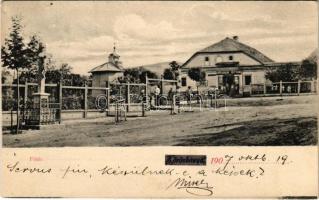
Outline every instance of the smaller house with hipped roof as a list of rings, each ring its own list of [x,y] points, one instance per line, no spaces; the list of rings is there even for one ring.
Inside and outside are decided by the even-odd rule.
[[[114,82],[119,78],[117,77],[123,76],[124,69],[121,61],[120,60],[120,55],[116,53],[116,48],[114,47],[113,51],[108,57],[108,62],[102,64],[96,67],[89,71],[89,73],[92,73],[92,86],[95,87],[108,87],[110,83]]]

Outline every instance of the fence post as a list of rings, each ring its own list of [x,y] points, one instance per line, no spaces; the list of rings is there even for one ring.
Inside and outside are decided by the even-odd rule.
[[[88,87],[86,82],[85,84],[84,99],[84,118],[87,118],[87,113],[88,105],[87,101],[88,95]]]
[[[215,101],[214,105],[215,103],[214,107],[215,105],[215,110],[216,110],[218,106],[217,97],[217,92],[214,93]]]
[[[118,103],[116,100],[115,107],[115,121],[117,124],[118,120]]]
[[[127,112],[124,110],[123,109],[124,115],[124,120],[127,121]]]
[[[59,85],[59,124],[63,123],[62,122],[62,107],[63,99],[63,95],[62,90],[63,92],[62,88],[63,90],[62,80],[60,80]]]
[[[266,83],[263,84],[264,95],[265,97],[267,92],[266,89]]]
[[[22,117],[23,115],[23,120],[25,120],[26,105],[27,103],[27,96],[28,84],[26,80],[25,84],[24,93],[24,100],[23,111],[22,115],[23,113]]]
[[[314,84],[314,80],[312,78],[311,83],[311,91],[309,92],[313,93],[315,90],[314,91],[315,85]]]
[[[13,110],[11,108],[11,132],[13,132]]]
[[[126,107],[126,111],[129,112],[130,107],[129,109],[130,105],[130,85],[128,82],[126,85],[127,89],[126,87],[126,100],[127,106]]]
[[[176,95],[174,93],[173,98],[173,114],[177,114],[175,112],[176,98]]]
[[[147,106],[148,104],[148,77],[146,72],[146,74],[145,77],[146,75],[145,80],[145,95],[146,101],[145,102]]]
[[[297,91],[298,96],[300,94],[300,90],[301,84],[300,80],[298,80]]]
[[[108,80],[107,83],[107,88],[109,89],[106,90],[107,100],[107,111],[106,115],[109,116],[110,108],[110,84]]]
[[[171,101],[171,110],[170,114],[172,115],[174,111],[174,103],[175,95],[173,95],[173,97]]]
[[[199,109],[201,113],[202,109],[202,100],[200,96],[200,103],[199,101],[200,107],[200,109]]]
[[[119,122],[120,118],[120,112],[119,108],[119,104],[117,101],[116,107],[117,113],[116,118],[116,122]]]
[[[26,80],[25,85],[24,98],[24,105],[26,105],[28,96],[28,84]]]
[[[227,110],[226,106],[227,108],[227,103],[226,96],[224,96],[224,107],[225,105],[224,110],[226,111]]]
[[[145,105],[143,100],[142,103],[142,117],[145,117]]]
[[[164,92],[164,87],[163,74],[161,77],[161,94],[165,93]]]
[[[181,99],[179,99],[178,108],[178,113],[182,112],[181,111],[180,109]]]
[[[279,87],[280,95],[282,95],[282,81],[280,81],[280,86],[279,84],[280,89]]]

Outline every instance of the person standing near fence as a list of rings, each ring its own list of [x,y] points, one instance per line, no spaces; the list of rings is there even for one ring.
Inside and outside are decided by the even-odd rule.
[[[145,91],[143,88],[140,92],[140,96],[139,99],[146,102],[145,99],[146,96]]]
[[[291,86],[289,84],[287,87],[287,92],[290,93],[291,93]]]
[[[155,92],[155,105],[158,106],[159,106],[159,101],[160,89],[158,85],[156,85]]]
[[[189,105],[191,104],[192,92],[193,94],[191,87],[192,86],[188,86],[188,87],[187,91],[186,89],[187,101]]]

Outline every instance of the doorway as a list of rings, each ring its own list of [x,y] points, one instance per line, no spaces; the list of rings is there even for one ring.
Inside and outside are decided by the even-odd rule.
[[[233,97],[239,94],[239,76],[237,76],[233,73],[227,73],[229,74],[220,75],[219,78],[219,88],[221,92],[231,97]]]

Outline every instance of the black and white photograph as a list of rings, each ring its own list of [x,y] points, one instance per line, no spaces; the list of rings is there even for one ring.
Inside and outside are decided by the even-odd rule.
[[[117,147],[152,146],[316,146],[318,139],[318,89],[317,70],[318,48],[318,9],[316,1],[151,1],[5,1],[1,8],[1,97],[2,147]]]

